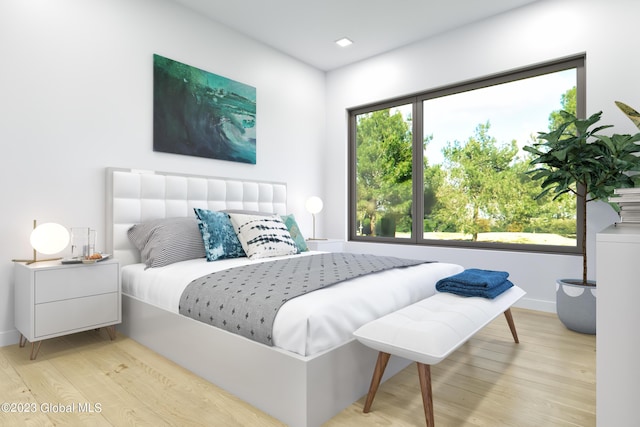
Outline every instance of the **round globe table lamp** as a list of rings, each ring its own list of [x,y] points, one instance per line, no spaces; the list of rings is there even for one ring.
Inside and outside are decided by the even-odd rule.
[[[30,242],[33,249],[33,259],[15,259],[11,261],[16,262],[24,262],[28,265],[35,262],[59,260],[63,258],[57,258],[37,259],[37,252],[46,255],[52,255],[60,252],[66,248],[69,242],[70,238],[68,230],[62,225],[55,223],[46,223],[39,225],[36,224],[36,219],[33,223],[34,228],[30,236]]]
[[[323,200],[316,196],[312,196],[307,199],[305,206],[306,210],[312,214],[313,224],[313,237],[309,240],[320,240],[322,239],[317,239],[315,234],[316,226],[315,219],[316,219],[315,215],[320,212],[323,208]]]

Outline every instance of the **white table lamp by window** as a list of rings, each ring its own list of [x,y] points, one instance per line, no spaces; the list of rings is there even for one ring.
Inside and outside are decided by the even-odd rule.
[[[313,224],[313,236],[311,240],[320,240],[316,238],[315,232],[316,228],[315,221],[316,217],[315,215],[320,212],[323,208],[323,200],[316,196],[312,196],[307,199],[305,204],[306,210],[312,214]]]
[[[16,259],[12,260],[14,262],[25,262],[30,265],[35,262],[59,260],[60,258],[37,259],[37,252],[47,255],[52,255],[60,252],[66,248],[70,239],[69,231],[62,225],[55,223],[46,223],[39,225],[36,224],[36,219],[33,223],[34,228],[30,236],[30,242],[33,249],[33,258],[20,260]]]

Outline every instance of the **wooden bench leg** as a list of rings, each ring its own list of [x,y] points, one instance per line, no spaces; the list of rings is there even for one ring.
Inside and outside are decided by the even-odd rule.
[[[434,419],[434,415],[432,395],[432,389],[430,369],[430,365],[417,362],[416,361],[418,370],[424,410],[427,427],[435,427]]]
[[[519,343],[519,341],[515,325],[510,308],[504,312],[504,313],[515,343]]]
[[[376,364],[372,378],[369,391],[366,400],[363,411],[365,413],[369,412],[374,398],[385,370],[390,357],[390,353],[379,352]]]

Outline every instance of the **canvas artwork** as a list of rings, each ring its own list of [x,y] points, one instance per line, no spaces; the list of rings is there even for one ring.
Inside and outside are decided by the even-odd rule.
[[[167,58],[154,54],[154,116],[153,147],[155,151],[203,157],[231,161],[256,164],[256,88]]]

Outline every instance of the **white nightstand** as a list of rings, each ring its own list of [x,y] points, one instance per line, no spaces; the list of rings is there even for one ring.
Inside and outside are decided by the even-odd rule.
[[[310,239],[305,241],[308,248],[313,251],[336,252],[342,252],[344,249],[344,241],[337,239]]]
[[[32,342],[31,359],[35,359],[40,348],[41,340],[97,328],[106,327],[111,339],[115,338],[115,324],[121,323],[121,292],[119,266],[118,261],[109,259],[92,264],[70,264],[62,265],[59,261],[34,263],[30,265],[16,263],[14,268],[15,278],[15,326],[21,334],[19,346],[24,347],[26,340]]]

